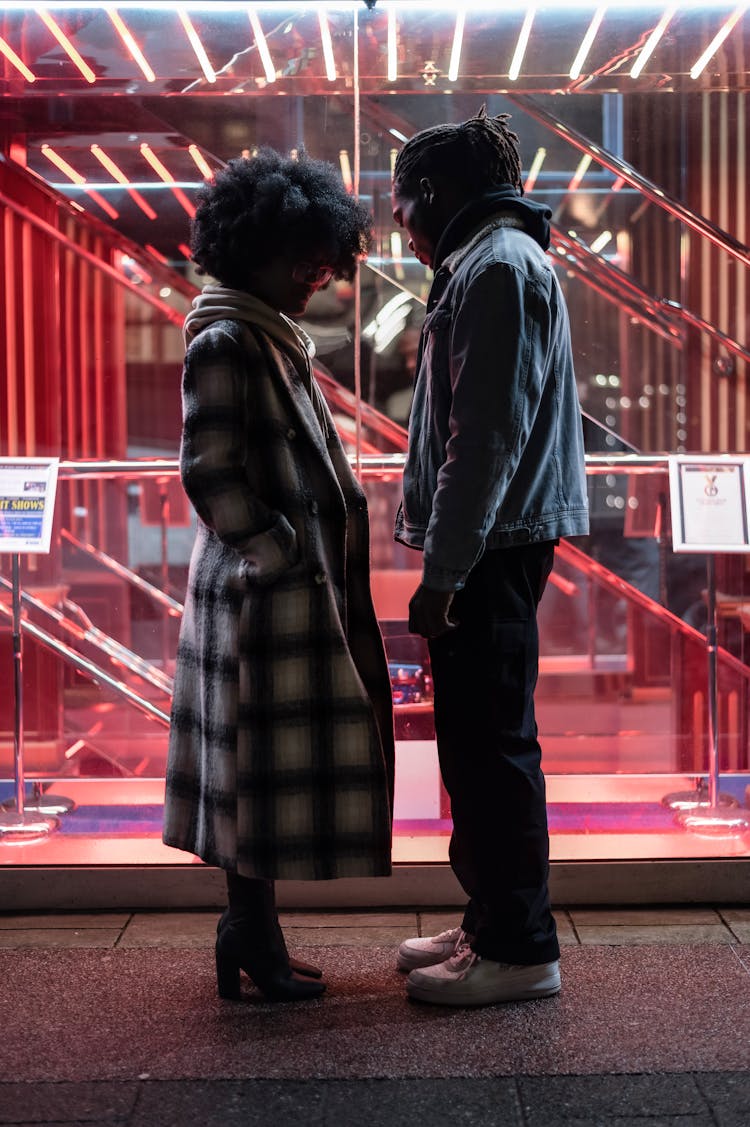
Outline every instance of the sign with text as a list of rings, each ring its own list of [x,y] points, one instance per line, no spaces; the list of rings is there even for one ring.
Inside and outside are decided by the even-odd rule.
[[[750,550],[748,499],[748,490],[750,486],[750,459],[743,455],[676,455],[669,458],[670,488],[673,546],[674,552],[744,552]]]
[[[0,553],[49,553],[59,465],[59,459],[29,457],[25,458],[0,457]]]

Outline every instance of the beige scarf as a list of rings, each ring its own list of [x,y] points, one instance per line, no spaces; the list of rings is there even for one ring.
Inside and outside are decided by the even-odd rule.
[[[329,429],[321,393],[312,376],[311,360],[315,354],[315,343],[304,330],[290,319],[251,294],[212,283],[203,287],[202,292],[192,301],[192,308],[185,318],[183,329],[183,337],[186,349],[197,334],[214,322],[226,319],[243,321],[256,326],[273,338],[290,356],[304,383],[324,433],[328,436]]]

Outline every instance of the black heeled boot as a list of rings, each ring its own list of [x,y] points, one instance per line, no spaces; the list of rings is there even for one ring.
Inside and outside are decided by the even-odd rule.
[[[325,989],[325,984],[308,977],[299,977],[292,969],[275,910],[273,882],[246,878],[227,872],[229,908],[220,921],[216,943],[217,984],[220,998],[240,999],[240,971],[244,971],[269,1001],[295,1001],[318,997]]]
[[[276,923],[280,936],[280,940],[286,952],[291,970],[295,973],[309,978],[318,979],[322,978],[323,972],[320,968],[297,958],[289,954],[284,937],[279,924],[277,916]],[[229,909],[225,909],[217,924],[217,936],[219,935],[229,917]]]

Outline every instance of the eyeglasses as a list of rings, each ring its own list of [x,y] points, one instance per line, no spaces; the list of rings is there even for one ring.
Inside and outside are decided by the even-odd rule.
[[[292,277],[296,282],[319,286],[322,286],[328,283],[334,275],[334,269],[329,266],[317,265],[306,262],[299,262],[292,268]]]

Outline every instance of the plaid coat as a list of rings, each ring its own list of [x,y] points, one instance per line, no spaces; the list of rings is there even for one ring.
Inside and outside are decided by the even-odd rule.
[[[368,506],[343,450],[332,419],[308,371],[267,333],[236,320],[223,320],[203,329],[188,348],[183,375],[182,481],[200,519],[178,648],[166,784],[164,842],[243,875],[271,879],[320,879],[389,875],[394,759],[391,691],[383,646],[370,595]]]

